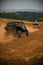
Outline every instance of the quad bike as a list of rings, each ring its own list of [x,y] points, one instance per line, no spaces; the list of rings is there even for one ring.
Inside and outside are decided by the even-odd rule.
[[[25,36],[29,36],[29,33],[25,26],[26,25],[22,22],[11,22],[7,23],[7,24],[5,28],[7,37],[11,31],[15,32],[18,36],[18,37],[22,37],[21,36],[23,33],[27,35]]]

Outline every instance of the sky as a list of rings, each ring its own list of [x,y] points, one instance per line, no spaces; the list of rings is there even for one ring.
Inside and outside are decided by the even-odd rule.
[[[0,0],[0,9],[1,11],[6,10],[6,11],[11,10],[13,10],[16,9],[14,10],[19,9],[17,10],[22,9],[32,9],[39,10],[43,11],[43,0]]]

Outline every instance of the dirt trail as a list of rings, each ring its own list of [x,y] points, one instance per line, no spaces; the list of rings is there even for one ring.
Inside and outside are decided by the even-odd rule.
[[[4,27],[6,26],[7,23],[7,20],[9,22],[9,21],[14,21],[15,22],[14,20],[9,20],[9,19],[2,19],[0,20],[2,22],[0,23],[0,52],[2,53],[0,54],[0,58],[10,58],[13,59],[13,58],[18,57],[18,58],[25,58],[27,60],[29,59],[29,57],[37,55],[38,53],[42,53],[43,50],[43,40],[42,39],[43,39],[43,32],[42,32],[43,28],[40,28],[40,29],[37,28],[37,29],[33,28],[32,24],[30,22],[28,23],[24,21],[27,29],[30,32],[30,36],[29,37],[26,37],[24,36],[24,37],[21,37],[21,38],[15,37],[16,36],[11,35],[7,38],[5,37],[5,30]],[[42,27],[43,27],[43,25],[41,23]],[[39,31],[40,31],[40,29],[41,29],[41,33]],[[41,34],[42,33],[42,34]],[[39,54],[40,55],[40,54]]]

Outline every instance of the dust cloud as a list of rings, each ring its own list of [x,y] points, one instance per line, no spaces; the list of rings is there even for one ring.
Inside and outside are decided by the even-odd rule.
[[[10,34],[8,37],[5,35],[6,33],[5,29],[4,29],[6,25],[6,23],[2,23],[0,26],[0,42],[4,43],[2,42],[8,42],[16,38],[13,36],[13,34]]]

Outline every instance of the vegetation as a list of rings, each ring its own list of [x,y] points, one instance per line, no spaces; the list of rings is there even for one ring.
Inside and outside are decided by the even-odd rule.
[[[14,12],[10,13],[2,12],[4,13],[0,13],[0,18],[7,18],[20,20],[26,20],[33,21],[38,20],[39,21],[43,21],[43,13],[35,12]]]

